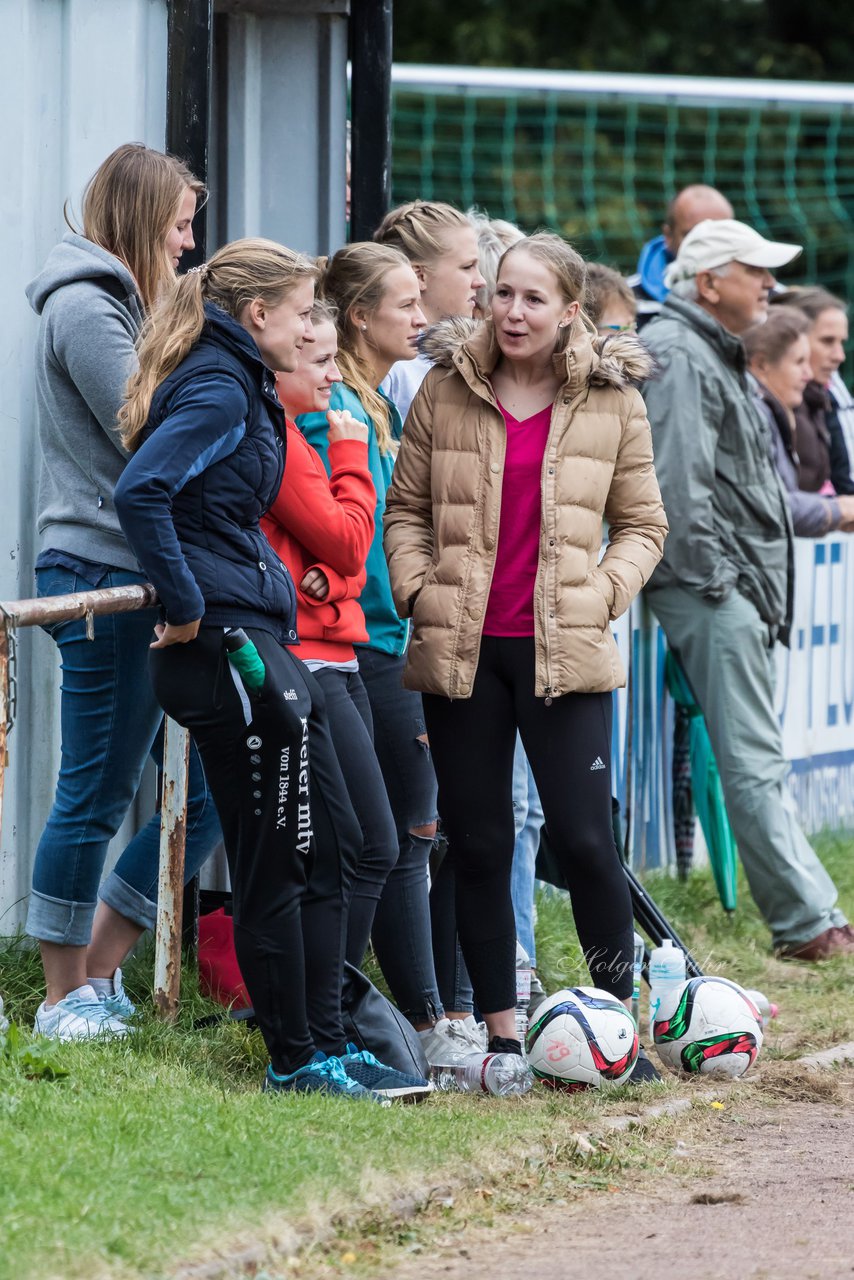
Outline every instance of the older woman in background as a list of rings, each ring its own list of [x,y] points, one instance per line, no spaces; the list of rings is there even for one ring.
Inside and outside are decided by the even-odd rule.
[[[854,496],[819,493],[799,483],[800,467],[797,411],[802,407],[807,388],[815,383],[811,362],[810,319],[797,308],[779,305],[770,309],[767,320],[750,328],[743,337],[751,372],[758,384],[760,406],[770,425],[777,467],[788,494],[794,530],[797,536],[819,537],[832,530],[854,531]]]

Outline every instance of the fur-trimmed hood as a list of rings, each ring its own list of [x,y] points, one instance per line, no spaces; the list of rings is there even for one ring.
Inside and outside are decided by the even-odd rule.
[[[584,324],[576,321],[566,351],[554,355],[555,363],[561,370],[566,369],[570,382],[584,371],[591,386],[628,387],[648,379],[655,369],[653,358],[635,334],[622,332],[593,337]],[[498,351],[491,322],[454,317],[436,323],[425,331],[419,342],[420,352],[437,366],[451,368],[460,363],[457,358],[461,352],[467,355],[481,377],[488,377],[497,362]]]

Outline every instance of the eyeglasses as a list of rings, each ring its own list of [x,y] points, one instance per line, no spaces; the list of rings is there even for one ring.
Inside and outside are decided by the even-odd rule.
[[[626,324],[610,324],[598,326],[600,333],[611,332],[637,332],[637,322],[633,321]]]

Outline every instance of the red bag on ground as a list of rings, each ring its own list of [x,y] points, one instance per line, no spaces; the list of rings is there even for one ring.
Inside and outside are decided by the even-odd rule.
[[[239,1010],[247,1007],[251,1004],[239,967],[235,951],[233,920],[231,915],[226,915],[224,907],[199,917],[199,943],[198,952],[199,986],[202,993],[228,1007]]]

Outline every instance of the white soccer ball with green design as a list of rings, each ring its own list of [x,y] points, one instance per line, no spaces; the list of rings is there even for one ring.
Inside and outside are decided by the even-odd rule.
[[[704,976],[690,979],[673,991],[666,994],[653,1019],[653,1039],[657,1053],[665,1067],[677,1073],[712,1075],[717,1074],[733,1078],[743,1075],[755,1062],[763,1042],[762,1018],[752,1001],[737,984],[720,977]]]

